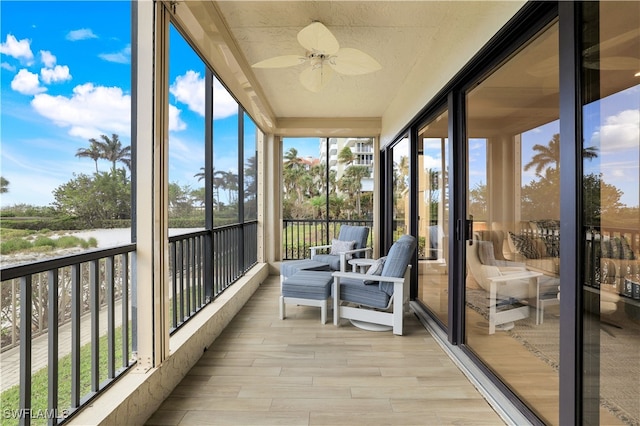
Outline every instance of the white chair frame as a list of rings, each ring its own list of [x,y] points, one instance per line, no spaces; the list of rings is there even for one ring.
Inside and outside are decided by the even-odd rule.
[[[355,249],[339,253],[340,259],[340,272],[345,272],[348,259],[345,257],[348,255],[352,255],[357,253],[364,252],[365,254],[365,258],[369,258],[372,252],[372,247],[366,247],[359,249]],[[311,260],[316,255],[318,250],[329,249],[333,246],[330,244],[326,245],[314,246],[310,247],[310,254]]]
[[[406,268],[404,277],[391,277],[375,275],[368,275],[350,272],[334,272],[333,293],[333,308],[334,326],[340,326],[340,319],[347,319],[382,325],[392,327],[393,334],[398,335],[403,335],[403,319],[405,311],[408,310],[410,273],[411,265]],[[363,279],[380,282],[392,282],[394,285],[394,291],[385,310],[384,311],[369,307],[341,306],[340,293],[340,278]]]

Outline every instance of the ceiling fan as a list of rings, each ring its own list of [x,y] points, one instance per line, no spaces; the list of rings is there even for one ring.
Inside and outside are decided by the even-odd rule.
[[[301,30],[297,36],[298,41],[306,50],[306,55],[287,55],[274,57],[258,62],[252,66],[256,68],[283,68],[308,63],[310,66],[302,71],[299,78],[302,85],[307,89],[313,92],[317,92],[331,79],[334,71],[346,75],[360,75],[370,73],[381,69],[381,65],[369,55],[355,48],[341,48],[335,36],[321,23],[316,21]]]

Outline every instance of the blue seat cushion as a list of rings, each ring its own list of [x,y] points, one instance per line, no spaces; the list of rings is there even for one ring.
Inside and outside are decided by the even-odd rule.
[[[282,284],[282,296],[289,297],[307,299],[320,300],[329,299],[331,292],[331,285],[333,282],[332,272],[328,271],[307,271],[303,270],[295,273],[290,277],[284,280]]]
[[[385,292],[380,290],[380,288],[377,282],[370,284],[365,284],[363,280],[348,278],[340,278],[340,299],[346,301],[371,307],[378,308],[386,308],[389,302],[390,296]]]
[[[281,263],[281,274],[286,278],[293,276],[296,273],[303,270],[318,271],[331,271],[331,266],[327,263],[309,259],[303,259],[299,260],[286,261]]]
[[[317,254],[311,258],[313,260],[328,265],[332,270],[336,271],[340,270],[340,255],[322,254]]]

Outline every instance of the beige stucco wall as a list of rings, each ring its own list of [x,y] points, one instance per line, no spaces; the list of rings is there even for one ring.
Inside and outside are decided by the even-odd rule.
[[[430,56],[415,64],[404,84],[382,117],[380,142],[382,147],[392,142],[397,135],[420,111],[491,38],[501,29],[526,2],[520,0],[487,2],[480,1],[470,2],[469,7],[477,8],[477,14],[472,15],[474,22],[467,25],[461,24],[475,31],[464,34],[464,38],[454,45],[448,44],[435,44],[437,47]],[[447,25],[440,27],[435,36],[437,38],[439,32],[447,31]],[[440,57],[448,57],[447,62],[439,61]],[[456,51],[456,55],[452,55],[452,51]]]

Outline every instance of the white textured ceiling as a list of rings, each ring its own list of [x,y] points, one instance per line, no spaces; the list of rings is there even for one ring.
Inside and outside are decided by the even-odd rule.
[[[258,93],[275,120],[327,118],[336,119],[364,118],[381,120],[390,107],[401,110],[406,98],[412,97],[417,104],[424,105],[430,99],[414,98],[436,93],[471,57],[523,4],[521,0],[499,1],[431,1],[423,0],[401,1],[269,1],[241,1],[213,1],[221,19],[217,24],[231,51],[242,56],[238,66],[243,72],[242,90]],[[314,21],[320,21],[333,33],[342,47],[356,48],[369,54],[382,65],[382,69],[373,73],[359,76],[347,76],[336,73],[328,84],[318,93],[309,92],[297,80],[305,65],[276,69],[256,69],[249,65],[271,57],[292,54],[305,55],[305,50],[297,41],[297,32]],[[204,12],[207,6],[195,6],[193,1],[185,1],[206,34],[208,14]],[[431,85],[433,90],[424,90]]]

